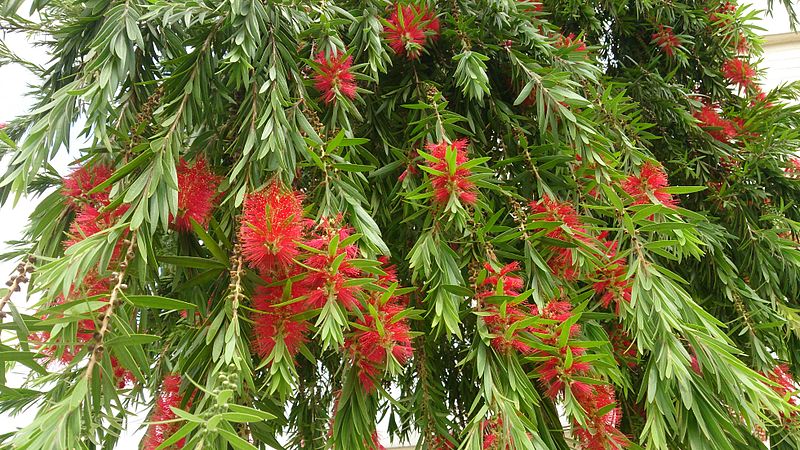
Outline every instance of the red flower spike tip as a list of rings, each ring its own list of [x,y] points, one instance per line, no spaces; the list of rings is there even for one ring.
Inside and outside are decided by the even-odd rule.
[[[191,167],[183,158],[177,168],[178,186],[178,214],[176,218],[171,218],[172,225],[177,231],[187,232],[192,230],[191,220],[195,221],[204,228],[206,227],[214,207],[214,202],[220,179],[210,171],[207,162],[204,158],[198,158]]]
[[[307,322],[294,320],[293,316],[303,311],[303,302],[296,302],[285,306],[277,307],[273,305],[283,303],[283,286],[259,286],[253,298],[253,307],[259,312],[254,312],[251,318],[254,322],[252,347],[255,353],[263,359],[268,357],[274,349],[277,339],[281,339],[290,355],[295,356],[301,347],[307,340],[306,336],[309,327]]]
[[[160,422],[173,420],[177,418],[176,414],[171,410],[171,407],[180,408],[182,401],[182,397],[179,393],[181,381],[180,375],[174,374],[169,374],[164,379],[151,416],[150,421],[155,422]],[[154,423],[150,425],[148,429],[142,444],[143,450],[154,450],[158,447],[178,430],[181,426],[181,422],[172,422],[170,423]],[[185,443],[185,439],[182,439],[166,449],[182,449]]]
[[[242,221],[239,232],[239,240],[242,245],[242,252],[246,260],[252,267],[267,273],[284,270],[290,266],[299,252],[297,241],[301,239],[304,229],[302,203],[302,195],[294,191],[289,191],[274,182],[265,190],[247,195],[244,200]]]
[[[800,406],[800,387],[791,374],[788,364],[782,364],[775,367],[769,372],[763,375],[771,381],[777,384],[777,386],[771,385],[772,389],[783,398],[789,396],[789,403],[794,406]]]
[[[518,335],[523,329],[517,329],[509,336],[508,331],[514,324],[529,317],[523,305],[506,304],[504,313],[499,305],[487,305],[484,312],[488,314],[483,317],[484,322],[491,333],[496,336],[491,340],[491,344],[499,353],[507,353],[514,350],[524,354],[529,354],[533,352],[532,348],[520,340]],[[480,283],[476,296],[480,301],[494,295],[503,295],[513,297],[519,295],[519,291],[523,286],[523,279],[511,273],[519,269],[519,262],[513,262],[504,266],[500,270],[496,270],[488,264],[484,265],[489,275]],[[502,285],[502,292],[497,292],[499,285]]]
[[[662,25],[658,25],[658,32],[652,34],[652,40],[655,45],[669,57],[674,57],[676,49],[682,45],[681,40],[674,33],[672,27]]]
[[[437,144],[430,143],[425,147],[437,161],[428,163],[428,167],[441,173],[441,175],[430,174],[431,183],[434,191],[434,203],[441,205],[447,205],[450,199],[454,195],[462,202],[469,205],[475,204],[477,200],[477,190],[474,184],[468,179],[472,172],[468,169],[461,166],[469,160],[465,153],[469,140],[461,138],[451,143],[441,142]],[[455,153],[455,168],[450,168],[446,158],[449,150]]]
[[[88,192],[108,179],[113,173],[113,169],[103,164],[98,164],[90,167],[86,166],[81,166],[72,171],[63,181],[62,194],[66,197],[66,201],[70,206],[79,207],[81,202],[86,202],[94,206],[103,206],[107,204],[109,199],[108,189],[92,194],[88,194]]]
[[[724,143],[728,143],[737,136],[736,125],[731,121],[721,117],[717,109],[711,105],[704,105],[700,111],[696,111],[693,115],[699,122],[699,126],[715,139]]]
[[[352,56],[345,56],[345,53],[333,52],[327,59],[325,52],[320,52],[314,61],[319,65],[318,73],[314,77],[316,89],[322,94],[323,99],[326,104],[332,103],[336,98],[338,94],[351,99],[355,98],[357,86],[354,75],[351,70],[352,60]]]
[[[391,14],[387,21],[386,37],[390,46],[398,56],[405,56],[411,59],[417,59],[421,54],[427,40],[437,40],[440,29],[440,23],[434,12],[429,10],[424,6],[395,4]]]
[[[671,194],[665,191],[665,188],[669,187],[667,176],[664,170],[660,165],[651,162],[647,162],[641,166],[639,175],[631,175],[622,183],[622,187],[625,192],[634,198],[634,205],[651,204],[653,198],[668,208],[676,208],[676,201]]]
[[[410,328],[406,319],[397,320],[395,316],[404,310],[402,306],[391,301],[381,305],[375,305],[376,315],[367,314],[356,323],[360,326],[345,342],[345,347],[352,357],[354,366],[358,371],[359,378],[365,391],[370,392],[374,390],[376,380],[382,372],[390,356],[401,365],[406,364],[414,354],[410,336]]]
[[[311,269],[304,279],[300,280],[296,285],[301,293],[306,296],[306,306],[309,310],[323,307],[330,298],[334,298],[347,309],[351,311],[362,307],[358,297],[361,287],[348,285],[348,280],[362,276],[361,271],[352,265],[351,260],[358,255],[358,248],[352,244],[338,250],[335,255],[330,255],[327,251],[329,244],[336,234],[340,242],[352,234],[352,229],[335,225],[326,220],[314,230],[314,236],[304,243],[308,246],[323,251],[323,253],[314,253],[303,262]],[[342,253],[345,257],[340,262],[336,271],[332,271],[334,262]]]
[[[756,71],[747,62],[739,58],[733,58],[724,62],[722,68],[722,74],[729,82],[742,88],[746,88],[755,85],[755,81]]]

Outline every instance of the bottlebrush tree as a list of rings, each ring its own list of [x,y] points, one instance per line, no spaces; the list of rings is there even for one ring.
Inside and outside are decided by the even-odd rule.
[[[145,417],[141,449],[260,448],[373,449],[390,439],[428,449],[708,449],[800,448],[800,399],[795,375],[800,368],[800,182],[799,84],[763,91],[759,86],[759,45],[752,7],[717,0],[647,1],[379,0],[307,2],[54,0],[30,2],[35,20],[19,11],[22,1],[5,0],[0,18],[4,33],[30,33],[53,57],[41,67],[1,47],[2,63],[22,64],[36,75],[33,109],[0,131],[5,172],[0,181],[1,200],[9,206],[25,196],[36,203],[27,227],[4,258],[19,263],[2,298],[0,412],[26,415],[30,424],[1,436],[7,449],[131,448],[132,417]],[[11,369],[29,374],[21,385],[6,381]],[[72,162],[67,170],[53,168],[66,154]],[[25,283],[31,296],[15,294]]]

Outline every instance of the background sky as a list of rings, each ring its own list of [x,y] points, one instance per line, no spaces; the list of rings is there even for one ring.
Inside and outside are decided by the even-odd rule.
[[[9,121],[19,115],[26,113],[32,105],[32,100],[25,95],[29,90],[29,84],[35,81],[35,77],[25,68],[18,66],[2,66],[0,73],[0,122]],[[771,47],[760,67],[765,71],[764,84],[768,89],[784,82],[800,79],[800,44],[796,43],[775,44]],[[30,199],[21,199],[17,206],[5,205],[0,209],[0,254],[7,250],[6,241],[18,238],[21,234],[33,204]],[[41,65],[46,65],[49,57],[42,48],[31,45],[38,40],[36,36],[3,33],[0,37],[11,50],[24,58]],[[776,35],[790,32],[787,14],[776,0],[776,10],[773,17],[765,17],[760,26],[765,29],[765,35]],[[118,450],[136,450],[143,431],[137,431],[145,414],[140,414],[129,423],[128,429],[131,433],[123,434]],[[12,431],[30,422],[34,413],[30,411],[15,417],[0,414],[0,433]],[[68,164],[78,154],[73,151],[72,155],[65,153],[59,156],[52,164],[62,174],[68,173]],[[6,278],[14,269],[16,262],[0,263],[0,283],[4,282]],[[18,308],[24,309],[26,292],[24,286],[22,292],[14,294],[12,300]],[[9,385],[18,385],[24,379],[24,375],[17,371],[9,377]],[[756,8],[766,8],[766,0],[754,0]],[[78,148],[81,143],[73,139],[73,149]]]

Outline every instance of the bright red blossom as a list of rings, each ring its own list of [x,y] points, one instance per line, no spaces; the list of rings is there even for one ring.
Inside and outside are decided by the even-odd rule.
[[[529,346],[520,340],[518,335],[523,329],[515,329],[510,335],[508,331],[516,323],[531,316],[524,311],[531,309],[522,304],[514,304],[506,303],[504,311],[501,305],[491,304],[485,306],[483,320],[490,332],[496,336],[491,340],[491,344],[499,353],[507,353],[513,350],[528,354],[533,351]],[[476,298],[482,300],[495,295],[502,295],[512,297],[519,295],[519,291],[523,286],[523,279],[511,273],[520,269],[518,262],[511,262],[497,271],[487,263],[485,267],[488,273],[478,286]],[[499,286],[503,286],[501,292],[497,292]]]
[[[773,368],[770,372],[763,374],[766,377],[771,381],[777,384],[777,386],[773,385],[771,387],[776,393],[782,397],[788,397],[791,405],[796,406],[800,406],[800,397],[797,396],[800,394],[800,387],[791,374],[788,364],[782,364]]]
[[[705,104],[700,111],[696,111],[693,115],[699,122],[699,126],[705,130],[710,135],[717,140],[724,143],[728,143],[737,136],[736,126],[732,121],[722,118],[714,106]]]
[[[600,296],[600,301],[602,306],[607,308],[613,301],[616,305],[616,311],[619,312],[619,306],[621,301],[630,302],[631,298],[631,282],[627,277],[628,268],[626,262],[620,258],[616,258],[618,241],[606,240],[609,232],[605,231],[597,238],[602,241],[606,251],[604,256],[609,260],[609,264],[602,268],[598,269],[596,276],[596,280],[593,286],[595,293]]]
[[[214,201],[220,178],[210,171],[207,161],[203,158],[198,158],[191,166],[182,158],[177,168],[178,186],[178,213],[176,218],[172,218],[172,225],[179,231],[187,232],[192,230],[191,219],[205,228],[207,225],[214,207]]]
[[[321,225],[316,228],[314,237],[306,242],[307,246],[320,250],[320,253],[314,253],[303,262],[312,270],[296,285],[306,297],[306,304],[308,309],[315,309],[323,307],[329,299],[335,299],[348,310],[354,310],[361,307],[357,294],[363,289],[359,286],[349,286],[348,281],[361,276],[361,271],[352,265],[351,260],[357,256],[358,248],[354,245],[349,245],[344,248],[339,248],[334,255],[330,255],[327,250],[330,242],[336,234],[340,242],[352,234],[352,229],[345,227],[339,227],[325,220]],[[333,262],[343,253],[345,257],[334,271]]]
[[[390,46],[398,56],[406,56],[410,59],[417,59],[420,55],[427,40],[434,40],[438,37],[440,26],[439,21],[434,12],[430,11],[423,5],[405,5],[395,4],[392,12],[387,22],[386,36]]]
[[[555,43],[556,47],[563,48],[574,48],[575,51],[579,52],[583,52],[588,49],[586,45],[583,40],[577,39],[575,33],[571,33],[566,36],[559,34],[557,39]]]
[[[354,76],[351,71],[352,57],[335,51],[327,59],[325,52],[320,52],[314,61],[320,66],[315,77],[315,87],[322,95],[325,103],[329,104],[335,100],[338,93],[339,94],[352,100],[356,94],[356,84]]]
[[[800,158],[794,157],[790,157],[787,162],[789,163],[785,169],[787,175],[793,177],[800,177]]]
[[[292,317],[303,311],[303,302],[297,302],[282,306],[273,306],[284,302],[282,285],[277,286],[259,286],[253,298],[253,306],[258,312],[253,313],[253,349],[262,359],[270,356],[278,340],[282,341],[291,357],[296,355],[300,348],[307,340],[308,322],[297,320]]]
[[[477,201],[477,191],[475,185],[469,179],[472,171],[462,166],[469,160],[466,155],[467,139],[458,139],[450,144],[443,142],[436,144],[430,143],[425,147],[437,161],[428,163],[428,167],[442,174],[430,174],[431,183],[433,187],[435,203],[445,205],[450,201],[451,196],[455,195],[461,202],[472,205]],[[450,168],[446,158],[448,150],[455,152],[455,168]]]
[[[660,50],[664,52],[667,56],[671,57],[675,56],[675,50],[682,45],[682,41],[674,33],[672,27],[666,26],[659,24],[657,33],[653,33],[651,37],[654,44],[658,46]]]
[[[641,166],[639,175],[630,175],[626,180],[622,182],[622,188],[627,194],[634,198],[634,205],[650,204],[655,200],[668,207],[672,208],[676,207],[676,201],[671,194],[664,189],[669,187],[667,176],[664,170],[661,166],[651,162],[647,162]]]
[[[68,204],[74,207],[78,207],[85,202],[91,205],[100,207],[108,204],[109,197],[108,188],[93,194],[88,194],[88,192],[108,179],[113,173],[113,169],[103,164],[97,164],[93,166],[81,166],[73,170],[63,181],[62,193],[67,199]]]
[[[301,239],[304,231],[302,203],[302,196],[299,192],[288,191],[277,183],[273,183],[265,190],[247,195],[244,200],[242,222],[239,232],[239,240],[242,245],[242,252],[245,258],[252,267],[265,272],[273,272],[287,269],[299,252],[297,241]]]
[[[359,326],[350,338],[346,339],[345,346],[353,359],[354,366],[358,371],[358,375],[364,389],[368,392],[374,391],[376,380],[383,371],[390,357],[402,365],[406,364],[413,354],[409,326],[406,319],[396,319],[395,316],[405,309],[402,305],[390,301],[385,304],[375,305],[376,315],[365,314],[363,318],[356,322]]]
[[[158,395],[154,409],[150,418],[150,422],[160,422],[172,420],[177,418],[176,414],[171,410],[171,407],[180,408],[182,401],[182,397],[179,392],[181,381],[180,375],[174,374],[170,374],[165,377]],[[154,423],[150,425],[142,444],[143,450],[154,450],[157,448],[180,428],[182,424],[179,422],[173,422],[169,423]],[[182,439],[173,445],[166,448],[170,450],[183,448],[186,439]]]
[[[754,85],[756,72],[747,62],[739,58],[733,58],[724,62],[722,68],[722,74],[729,82],[742,88]]]
[[[605,413],[601,413],[601,409],[616,403],[615,394],[613,386],[607,384],[590,386],[586,389],[581,391],[572,390],[576,400],[583,408],[587,414],[589,421],[587,428],[574,423],[573,432],[581,444],[581,448],[585,450],[609,450],[622,449],[628,447],[629,441],[618,429],[622,416],[621,408],[613,407]]]

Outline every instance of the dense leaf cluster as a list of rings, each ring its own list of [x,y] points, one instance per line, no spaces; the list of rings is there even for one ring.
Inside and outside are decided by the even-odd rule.
[[[114,448],[135,411],[150,408],[146,448],[376,448],[376,422],[383,422],[392,438],[432,449],[565,449],[569,448],[736,449],[800,447],[796,385],[791,375],[800,369],[800,162],[792,157],[800,148],[800,84],[761,93],[753,65],[761,52],[751,7],[709,1],[447,0],[360,1],[33,0],[36,21],[22,18],[20,0],[3,0],[0,24],[8,32],[31,33],[53,56],[42,68],[0,46],[0,64],[22,64],[38,77],[35,108],[0,131],[0,151],[7,168],[0,181],[0,197],[9,204],[27,195],[38,202],[25,233],[5,258],[24,261],[2,300],[0,412],[36,411],[31,425],[1,438],[8,449]],[[264,258],[291,247],[280,266],[250,264],[262,237]],[[31,370],[23,388],[6,387],[5,372],[17,364]],[[76,161],[67,181],[50,164],[55,156],[68,151]],[[255,221],[245,204],[261,194],[266,220]],[[278,218],[279,191],[303,204]],[[28,281],[36,300],[27,304],[12,292]],[[295,222],[294,236],[279,242],[273,235]],[[198,179],[185,172],[198,164],[209,172]],[[89,143],[70,149],[75,131]]]

